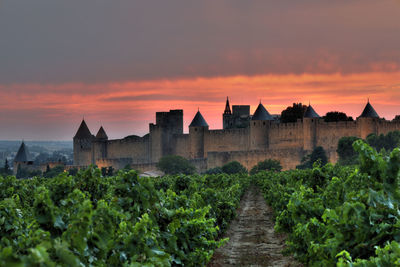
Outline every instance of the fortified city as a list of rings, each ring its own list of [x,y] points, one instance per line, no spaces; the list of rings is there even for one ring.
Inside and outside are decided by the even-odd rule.
[[[206,0],[202,1],[108,1],[0,0],[0,267],[308,267],[400,267],[400,0],[325,1],[311,0],[281,1]]]
[[[338,159],[336,151],[339,139],[346,136],[353,136],[365,139],[369,134],[374,133],[378,135],[400,129],[400,124],[398,120],[387,121],[379,116],[369,101],[357,119],[353,121],[325,122],[309,104],[303,118],[293,123],[280,123],[279,118],[272,116],[261,102],[253,114],[250,114],[250,105],[231,106],[227,98],[225,109],[222,115],[223,129],[211,130],[199,109],[189,126],[189,134],[184,134],[183,129],[183,110],[174,110],[156,113],[156,123],[149,123],[149,133],[141,137],[134,135],[128,136],[122,139],[109,140],[105,131],[102,126],[94,137],[84,119],[73,139],[74,155],[74,165],[82,168],[94,164],[100,168],[113,166],[116,170],[128,165],[137,170],[144,171],[156,169],[156,164],[161,157],[168,155],[178,155],[189,159],[196,167],[198,171],[202,172],[208,169],[220,166],[232,161],[238,161],[249,170],[260,161],[268,159],[274,159],[280,161],[283,169],[294,169],[300,162],[303,156],[312,151],[315,147],[320,146],[325,150],[330,162],[335,163]]]

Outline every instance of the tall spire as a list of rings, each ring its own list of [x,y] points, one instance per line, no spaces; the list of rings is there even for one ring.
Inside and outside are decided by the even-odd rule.
[[[231,111],[230,107],[229,98],[227,97],[225,110],[224,113],[224,114],[231,115],[232,114]]]
[[[75,136],[73,137],[76,138],[81,139],[85,139],[89,138],[89,140],[92,136],[92,135],[85,121],[86,120],[82,120],[81,124]]]
[[[27,162],[32,160],[29,153],[28,149],[25,145],[24,141],[23,140],[18,151],[14,159],[14,162]]]

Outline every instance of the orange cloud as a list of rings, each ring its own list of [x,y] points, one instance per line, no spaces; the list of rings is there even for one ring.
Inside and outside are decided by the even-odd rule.
[[[148,123],[155,121],[155,111],[163,111],[171,109],[184,109],[185,130],[199,107],[211,128],[221,128],[222,122],[221,115],[223,111],[226,96],[230,96],[231,104],[249,104],[253,112],[260,99],[271,113],[278,114],[285,108],[295,102],[311,103],[319,114],[324,115],[327,111],[338,110],[356,118],[360,113],[368,97],[380,116],[391,119],[400,112],[400,72],[392,72],[386,73],[375,72],[348,75],[336,74],[302,74],[243,76],[165,80],[132,81],[109,83],[88,84],[80,83],[50,84],[24,84],[0,85],[0,103],[3,115],[0,122],[10,126],[0,134],[1,139],[19,138],[32,139],[71,139],[83,115],[94,133],[100,125],[104,125],[107,132],[113,139],[132,134],[142,135],[148,132]],[[19,133],[23,124],[24,134]]]

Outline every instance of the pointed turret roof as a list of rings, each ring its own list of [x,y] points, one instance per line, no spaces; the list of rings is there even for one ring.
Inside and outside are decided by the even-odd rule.
[[[369,102],[369,99],[368,102],[365,107],[361,115],[359,116],[361,117],[378,118],[379,118],[379,116],[375,110]]]
[[[252,117],[252,120],[274,120],[272,116],[270,114],[262,104],[261,101],[257,108]]]
[[[92,135],[84,119],[83,119],[79,128],[74,138],[83,139],[91,138],[92,136]]]
[[[309,107],[308,105],[306,112],[304,114],[304,118],[320,118],[320,117],[315,111],[311,105],[309,103]]]
[[[96,133],[96,138],[99,139],[108,139],[108,137],[103,127],[101,125],[100,130],[99,128],[97,135]]]
[[[224,113],[225,114],[233,114],[231,112],[230,105],[228,97],[227,97],[225,110]]]
[[[16,155],[14,159],[14,162],[27,162],[32,160],[29,153],[28,148],[26,147],[24,142],[22,142]]]
[[[201,115],[200,111],[198,111],[192,121],[190,125],[188,126],[191,127],[207,127],[209,126],[202,115]]]

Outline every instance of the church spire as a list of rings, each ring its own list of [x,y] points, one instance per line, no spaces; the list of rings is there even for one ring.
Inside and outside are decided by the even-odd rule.
[[[224,114],[230,115],[232,114],[231,111],[230,106],[229,99],[227,96],[225,111],[224,109]]]

